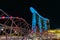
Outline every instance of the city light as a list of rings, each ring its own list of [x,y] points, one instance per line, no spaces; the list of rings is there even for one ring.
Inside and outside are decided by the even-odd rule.
[[[5,16],[2,16],[2,19],[5,19]]]

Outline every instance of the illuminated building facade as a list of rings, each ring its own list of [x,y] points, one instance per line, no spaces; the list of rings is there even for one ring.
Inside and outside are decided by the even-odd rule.
[[[41,34],[42,32],[43,29],[41,28],[44,28],[44,30],[48,30],[49,23],[49,19],[45,18],[40,15],[39,14],[33,7],[30,7],[30,11],[32,12],[32,29],[35,33],[36,31],[36,24],[38,24],[38,27]]]

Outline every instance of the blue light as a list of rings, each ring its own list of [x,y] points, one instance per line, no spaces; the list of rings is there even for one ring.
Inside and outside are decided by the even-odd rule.
[[[42,24],[40,16],[38,19],[38,25],[40,33],[42,33]]]
[[[49,19],[43,17],[40,15],[39,14],[33,7],[30,7],[30,11],[32,12],[32,31],[33,29],[35,33],[36,31],[36,24],[38,23],[38,26],[41,34],[42,30],[42,26],[43,28],[41,20],[42,18],[44,22],[43,21],[44,25],[44,30],[47,30],[47,23],[45,22]],[[36,16],[37,14],[38,18],[37,20]],[[38,19],[38,22],[35,22],[37,21]]]
[[[30,12],[31,10],[32,14],[37,14],[39,17],[44,19],[45,18],[40,15],[39,14],[33,7],[30,7]]]
[[[30,11],[34,14],[38,13],[37,12],[33,7],[30,7]]]
[[[36,14],[33,14],[32,19],[32,31],[33,29],[35,33],[36,31]]]
[[[44,20],[44,30],[48,30],[47,25],[47,20],[50,20],[46,18]]]

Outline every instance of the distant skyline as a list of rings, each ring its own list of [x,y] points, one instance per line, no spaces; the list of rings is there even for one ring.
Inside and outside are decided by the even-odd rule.
[[[58,6],[56,2],[58,1],[54,0],[38,0],[36,1],[32,0],[34,1],[30,0],[29,1],[27,0],[20,0],[22,1],[16,0],[3,0],[5,1],[0,1],[0,9],[4,10],[4,11],[13,16],[17,16],[22,17],[26,20],[27,20],[27,22],[31,24],[32,18],[32,14],[29,9],[30,6],[34,7],[41,15],[48,18],[49,20],[50,18],[50,22],[51,28],[55,28],[53,29],[57,28],[55,27],[60,28],[59,25],[60,27],[60,18],[59,14],[60,12],[58,10],[59,6],[57,9],[57,5]]]

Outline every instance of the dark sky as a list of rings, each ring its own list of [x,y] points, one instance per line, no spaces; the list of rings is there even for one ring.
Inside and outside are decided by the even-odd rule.
[[[41,15],[48,18],[49,20],[50,18],[50,22],[51,28],[55,28],[53,29],[58,28],[60,28],[60,19],[59,12],[60,14],[59,10],[60,12],[59,8],[60,10],[59,6],[59,2],[55,0],[35,0],[37,1],[33,0],[0,0],[0,9],[2,9],[9,14],[13,16],[18,16],[23,18],[27,20],[27,22],[31,24],[32,19],[31,21],[32,15],[32,14],[29,9],[30,6],[31,8],[31,6],[35,8]]]

